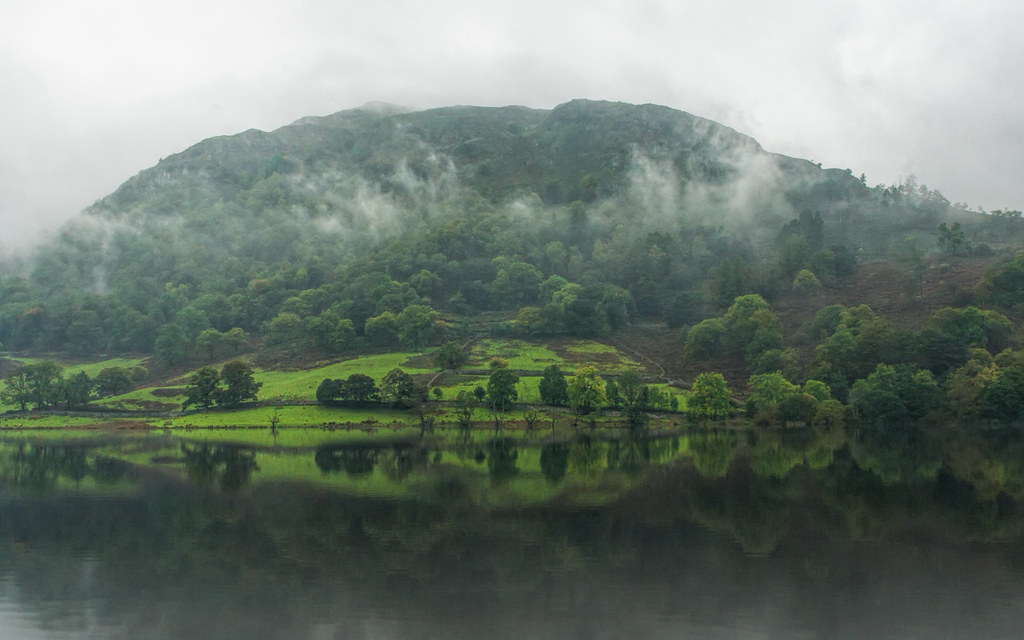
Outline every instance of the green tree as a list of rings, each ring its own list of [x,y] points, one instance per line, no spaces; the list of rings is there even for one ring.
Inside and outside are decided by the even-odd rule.
[[[460,390],[457,395],[455,401],[455,411],[456,421],[460,430],[466,432],[471,428],[473,415],[478,402],[473,393],[464,390]]]
[[[380,401],[380,392],[375,382],[371,377],[364,374],[354,373],[349,376],[345,381],[340,391],[342,399],[348,403],[356,405],[362,405],[368,403]]]
[[[68,349],[71,353],[81,355],[98,352],[103,346],[103,327],[98,314],[89,308],[74,313],[67,332],[67,339]]]
[[[513,327],[518,333],[534,336],[543,334],[548,331],[548,323],[543,314],[540,308],[533,306],[525,306],[518,311],[512,322]]]
[[[807,379],[803,385],[802,392],[811,396],[819,401],[825,401],[831,397],[831,389],[822,381],[811,379]]]
[[[596,368],[591,366],[585,366],[577,370],[574,375],[568,377],[566,390],[568,403],[574,412],[584,415],[599,409],[607,402],[607,398],[604,381],[598,376]]]
[[[289,312],[281,312],[274,317],[270,322],[267,337],[268,344],[278,346],[286,346],[297,347],[305,333],[305,326],[302,320],[297,314]]]
[[[815,274],[811,271],[807,269],[801,269],[795,276],[792,283],[792,287],[796,292],[805,293],[816,290],[821,288],[821,283]]]
[[[898,422],[903,420],[920,418],[936,406],[939,397],[937,383],[930,371],[916,369],[909,365],[891,365],[879,364],[867,378],[856,381],[850,391],[850,405],[861,419],[872,422]]]
[[[95,389],[99,397],[106,397],[120,395],[130,390],[134,383],[130,371],[122,367],[106,367],[100,371],[92,381]]]
[[[182,309],[175,314],[174,324],[178,325],[183,331],[187,340],[190,344],[194,343],[203,330],[210,327],[210,323],[207,314],[203,311],[194,307],[190,306]]]
[[[496,269],[496,275],[491,284],[491,292],[500,307],[517,308],[536,300],[539,286],[542,280],[542,274],[532,264],[512,260],[504,256],[500,256],[491,261]]]
[[[651,406],[651,389],[645,385],[640,375],[635,371],[630,370],[620,376],[617,381],[618,391],[626,417],[631,428],[641,427],[645,422],[645,415],[644,410]]]
[[[798,391],[797,392],[787,396],[778,404],[779,412],[779,416],[783,424],[790,423],[800,423],[806,425],[811,424],[816,413],[819,402],[813,395]]]
[[[557,364],[548,365],[544,370],[543,375],[539,383],[539,391],[542,402],[551,405],[563,405],[567,404],[567,393],[566,395],[567,384],[565,376]]]
[[[316,400],[320,404],[327,406],[333,405],[341,395],[344,384],[344,380],[327,378],[322,380],[315,393]]]
[[[204,352],[209,360],[213,359],[217,351],[223,343],[223,334],[216,329],[211,327],[203,330],[196,339],[196,348]]]
[[[43,361],[27,367],[28,377],[27,381],[31,400],[36,408],[45,408],[55,406],[62,401],[62,388],[64,380],[62,367],[54,361]]]
[[[154,351],[157,361],[166,366],[181,364],[188,356],[190,343],[183,329],[176,324],[170,323],[162,326],[159,331],[154,346]]]
[[[66,408],[70,409],[83,406],[88,403],[93,386],[93,381],[83,370],[64,380],[61,391],[61,399]]]
[[[837,400],[833,399],[827,399],[819,402],[811,422],[815,426],[837,428],[841,428],[845,425],[846,413],[846,406]]]
[[[748,362],[753,362],[759,354],[767,350],[782,347],[782,328],[781,321],[771,310],[762,297],[756,294],[748,294],[736,298],[723,317],[725,325],[725,344],[730,349],[742,353]]]
[[[456,342],[448,342],[435,352],[433,358],[435,366],[442,370],[457,370],[464,366],[468,361],[469,357],[465,350]]]
[[[518,398],[517,385],[519,381],[519,376],[505,366],[497,366],[491,369],[486,390],[488,404],[496,411],[507,411]]]
[[[396,318],[396,325],[399,342],[403,347],[414,350],[420,349],[430,342],[437,328],[439,313],[429,306],[414,304],[404,308]]]
[[[410,405],[414,398],[415,392],[415,385],[413,379],[409,374],[398,368],[394,368],[387,373],[381,380],[379,387],[382,401],[386,402],[394,406],[406,406]]]
[[[970,253],[972,249],[971,244],[965,235],[959,222],[954,222],[951,226],[947,227],[946,223],[941,223],[938,227],[938,244],[941,251],[948,256],[962,256]]]
[[[341,317],[339,313],[328,309],[319,315],[307,319],[305,323],[305,330],[307,342],[312,348],[322,352],[334,354],[341,353],[351,345],[355,337],[354,325],[350,319]]]
[[[995,266],[987,271],[984,276],[979,291],[980,297],[990,302],[1008,307],[1018,304],[1024,299],[1024,254],[1018,254],[1013,259]]]
[[[187,410],[191,407],[198,406],[205,410],[211,408],[215,403],[219,389],[220,375],[214,367],[204,367],[191,375],[188,379],[185,390],[186,398],[182,404],[182,410]]]
[[[246,331],[239,327],[234,327],[222,334],[221,338],[223,343],[233,354],[237,355],[249,343],[249,336]]]
[[[397,317],[392,311],[384,311],[380,315],[368,318],[365,323],[364,328],[364,334],[369,342],[375,346],[384,347],[389,347],[394,345],[398,339]]]
[[[687,414],[692,419],[703,420],[710,419],[715,420],[728,416],[731,411],[732,402],[732,396],[725,379],[720,373],[701,373],[695,379],[687,401]]]
[[[642,409],[648,406],[649,389],[644,383],[642,377],[635,371],[631,370],[619,376],[617,381],[619,394],[624,408],[629,409]]]
[[[257,394],[263,383],[255,382],[253,366],[240,361],[232,361],[224,364],[220,375],[220,379],[226,387],[217,391],[216,396],[217,403],[221,406],[229,408],[234,408],[249,400],[257,401]]]
[[[32,400],[31,390],[28,383],[29,375],[28,370],[26,366],[20,366],[4,378],[4,384],[0,391],[0,400],[5,404],[18,406],[22,412],[27,411],[28,405]]]
[[[749,383],[752,392],[747,401],[747,411],[750,416],[759,422],[769,423],[782,421],[781,408],[782,403],[790,396],[801,393],[798,386],[790,382],[779,372],[750,376]]]
[[[720,318],[710,318],[702,321],[690,329],[687,333],[684,346],[684,353],[688,359],[705,360],[720,354],[723,348],[726,331],[725,321]]]

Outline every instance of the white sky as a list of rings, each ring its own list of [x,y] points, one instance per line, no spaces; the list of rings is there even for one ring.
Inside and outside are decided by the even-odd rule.
[[[460,104],[491,106],[514,104],[548,108],[577,97],[661,104],[710,118],[756,138],[766,149],[868,174],[869,184],[894,182],[911,173],[952,200],[987,209],[1024,207],[1024,3],[1012,1],[798,0],[755,2],[748,0],[515,0],[375,0],[0,0],[0,244],[25,247],[36,228],[57,226],[140,170],[207,137],[255,128],[272,130],[307,115],[323,115],[376,100],[423,108]]]

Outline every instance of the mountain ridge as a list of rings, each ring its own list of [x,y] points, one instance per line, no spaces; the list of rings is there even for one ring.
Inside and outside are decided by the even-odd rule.
[[[254,129],[205,139],[129,178],[112,193],[87,208],[89,213],[111,212],[135,205],[176,179],[208,178],[219,181],[228,173],[250,180],[276,172],[290,172],[312,163],[312,170],[323,170],[316,163],[358,173],[371,180],[381,178],[358,168],[389,142],[415,147],[416,141],[450,157],[462,170],[459,176],[476,189],[482,184],[500,198],[525,187],[539,194],[547,204],[565,203],[575,199],[592,200],[609,192],[599,182],[626,164],[631,147],[657,159],[672,160],[684,179],[714,179],[730,171],[726,163],[744,154],[767,154],[753,138],[699,116],[653,104],[638,105],[578,99],[547,110],[516,106],[496,107],[453,106],[419,111],[348,109],[325,116],[307,117],[269,132]],[[768,154],[789,170],[812,171],[811,163],[779,154]],[[490,186],[487,176],[518,176]],[[561,171],[556,167],[567,163],[576,170]],[[508,162],[494,167],[495,159],[508,158]],[[586,186],[572,184],[590,176]],[[396,164],[396,156],[381,159]],[[415,148],[404,151],[415,156]]]

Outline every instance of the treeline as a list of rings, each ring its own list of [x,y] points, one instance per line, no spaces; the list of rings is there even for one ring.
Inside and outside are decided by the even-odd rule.
[[[623,411],[632,427],[646,425],[646,413],[652,411],[675,411],[679,409],[678,397],[646,383],[637,371],[629,371],[614,377],[602,378],[595,367],[584,366],[568,374],[554,363],[545,369],[539,381],[540,400],[545,405],[569,407],[576,415],[585,415],[607,409]],[[372,377],[359,373],[352,374],[346,379],[323,379],[316,392],[316,399],[321,405],[343,407],[377,407],[386,406],[400,408],[422,407],[432,394],[435,401],[444,400],[444,391],[437,386],[430,392],[399,368],[388,372],[378,384]],[[510,410],[519,399],[518,385],[521,376],[510,369],[508,361],[495,357],[489,363],[490,370],[485,384],[477,385],[471,390],[460,389],[450,401],[458,424],[465,429],[472,425],[475,408],[486,408],[496,414]],[[437,352],[439,362],[450,362],[453,348],[451,344]]]
[[[84,407],[90,400],[123,394],[145,380],[150,373],[143,367],[108,367],[103,369],[92,379],[84,370],[66,377],[64,367],[55,362],[45,361],[37,363],[22,365],[3,378],[4,385],[0,389],[0,399],[4,404],[16,406],[21,410],[59,408],[71,409]]]
[[[848,418],[877,423],[897,423],[920,420],[988,420],[1014,423],[1024,419],[1024,352],[1019,350],[1020,336],[1014,324],[1003,314],[975,307],[945,308],[931,315],[919,331],[893,326],[866,305],[849,308],[827,305],[785,342],[780,319],[759,295],[740,296],[721,317],[706,320],[690,329],[685,339],[686,356],[699,360],[741,356],[752,376],[744,383],[748,391],[746,414],[759,422],[836,422]],[[730,393],[708,394],[720,401]],[[1003,266],[991,279],[1000,280]],[[698,389],[695,383],[690,405]]]
[[[64,367],[53,361],[41,362],[21,365],[3,378],[0,388],[0,402],[16,407],[22,411],[59,408],[70,409],[84,409],[90,401],[124,394],[139,386],[150,376],[148,370],[143,366],[125,367],[116,366],[103,368],[92,378],[83,370],[68,376]],[[236,408],[244,402],[257,399],[257,393],[262,384],[254,380],[254,369],[250,364],[239,361],[229,361],[219,371],[212,367],[204,367],[189,375],[184,392],[186,397],[181,410],[197,407],[208,409],[213,407]]]
[[[371,377],[360,373],[351,374],[347,379],[323,379],[315,393],[316,400],[324,406],[363,407],[390,406],[400,408],[408,408],[427,400],[426,388],[417,384],[409,374],[399,368],[394,368],[384,375],[379,384]]]

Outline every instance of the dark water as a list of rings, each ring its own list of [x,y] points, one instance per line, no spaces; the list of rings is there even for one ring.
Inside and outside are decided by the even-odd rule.
[[[1019,638],[1024,627],[1024,446],[1016,432],[956,434],[807,431],[757,433],[693,432],[676,438],[617,442],[585,441],[527,448],[516,437],[429,451],[418,446],[344,447],[281,451],[150,439],[67,446],[23,441],[0,444],[0,638],[776,638]]]

